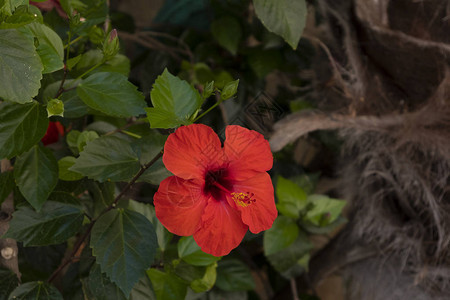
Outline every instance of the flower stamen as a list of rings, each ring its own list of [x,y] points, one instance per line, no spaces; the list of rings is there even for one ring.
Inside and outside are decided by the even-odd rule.
[[[256,202],[256,199],[254,199],[254,193],[247,192],[245,193],[240,192],[238,193],[232,192],[234,193],[231,193],[232,198],[236,204],[242,207],[246,207],[250,205],[255,202]]]

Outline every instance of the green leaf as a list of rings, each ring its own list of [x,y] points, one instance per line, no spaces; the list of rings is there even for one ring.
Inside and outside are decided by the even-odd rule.
[[[82,152],[87,144],[92,141],[97,139],[100,136],[96,133],[98,132],[92,131],[87,130],[82,132],[78,135],[76,144],[79,152]]]
[[[163,149],[167,136],[164,136],[156,132],[151,133],[146,135],[134,142],[131,145],[136,153],[138,153],[140,160],[141,165],[147,164]],[[138,181],[142,181],[150,183],[155,185],[159,185],[161,181],[171,175],[171,174],[165,167],[161,158],[151,166],[139,177]]]
[[[300,211],[305,208],[308,203],[306,193],[298,185],[291,181],[280,176],[279,176],[277,181],[276,188],[276,193],[278,201],[277,205],[277,209],[284,215],[291,218],[298,219],[300,215]]]
[[[294,220],[290,218],[282,216],[279,216],[274,222],[271,228],[264,232],[264,241],[263,239],[264,247],[264,252],[266,256],[267,256],[280,251],[286,248],[294,242],[297,238],[299,234],[299,228]]]
[[[290,278],[300,275],[304,270],[301,266],[303,256],[307,254],[313,247],[307,236],[303,231],[299,231],[297,238],[294,242],[287,247],[275,253],[266,256],[275,269],[279,272],[285,277]]]
[[[12,171],[7,171],[9,172],[0,173],[0,205],[13,190],[15,186],[14,178],[13,173]]]
[[[78,137],[80,136],[81,132],[77,130],[70,130],[66,137],[66,142],[70,149],[74,155],[79,155],[78,146],[77,140],[78,142]]]
[[[217,275],[216,286],[225,291],[238,291],[251,290],[255,288],[255,284],[252,276],[248,267],[239,260],[235,259],[228,259],[220,261],[217,270]]]
[[[124,293],[128,297],[133,287],[145,273],[145,270],[150,267],[153,261],[157,245],[157,238],[153,226],[147,218],[140,214],[130,210],[118,209],[113,209],[100,217],[93,227],[91,235],[91,246],[93,253],[101,267],[102,271],[106,273],[109,277]]]
[[[20,103],[30,102],[34,96],[36,96],[41,85],[40,81],[42,77],[43,66],[37,52],[36,52],[33,39],[21,33],[15,29],[0,29],[0,98],[9,101]]]
[[[40,210],[40,209],[56,185],[58,180],[58,165],[52,151],[40,145],[36,145],[28,151],[17,158],[14,168],[14,175],[18,188],[25,198],[36,210]]]
[[[73,206],[77,208],[82,209],[80,199],[75,197],[76,196],[72,195],[78,193],[74,191],[71,193],[72,192],[59,191],[55,191],[48,197],[48,201],[52,201],[54,202],[61,203]],[[84,187],[80,187],[83,192],[85,191]]]
[[[193,280],[190,284],[191,289],[196,292],[198,293],[207,291],[211,289],[214,285],[216,281],[217,275],[217,263],[213,263],[207,267],[205,273],[203,277],[198,279]]]
[[[59,116],[63,117],[64,115],[64,102],[58,99],[52,99],[48,102],[47,107],[47,111],[48,117],[55,116]]]
[[[52,201],[47,201],[38,212],[27,206],[21,206],[18,210],[13,213],[13,217],[11,221],[9,231],[1,238],[11,238],[24,243],[24,246],[42,246],[58,244],[63,242],[77,233],[81,227],[84,217],[83,212],[79,206]]]
[[[48,126],[48,120],[45,107],[36,102],[28,103],[23,105],[5,102],[0,104],[0,158],[10,158],[29,150],[34,144],[38,143],[45,134]]]
[[[280,68],[283,64],[283,59],[281,55],[279,50],[273,49],[268,49],[268,50],[258,47],[257,47],[250,50],[248,56],[248,63],[251,68],[259,78],[263,78],[275,69]]]
[[[235,18],[229,16],[225,16],[220,18],[213,21],[211,25],[211,32],[215,40],[224,48],[234,55],[236,55],[239,44],[242,37],[242,30],[239,21]]]
[[[139,171],[140,167],[139,159],[128,142],[115,136],[104,136],[88,143],[73,166],[69,170],[77,172],[89,178],[103,182],[107,180],[116,181],[125,180],[129,179]]]
[[[9,299],[28,300],[63,300],[63,298],[59,291],[53,286],[47,283],[40,281],[35,281],[31,282],[28,282],[20,285],[10,294]]]
[[[0,299],[8,299],[9,294],[18,286],[19,282],[19,281],[16,274],[10,270],[9,269],[5,269],[2,267],[0,267]]]
[[[69,170],[69,168],[70,168],[75,164],[76,158],[72,156],[67,156],[62,158],[58,161],[59,177],[60,180],[69,181],[76,181],[82,179],[84,176],[82,174]]]
[[[85,21],[78,24],[74,29],[77,33],[85,30],[89,28],[94,25],[104,22],[108,13],[108,7],[105,0],[99,0],[95,1],[89,0],[81,0],[77,1],[69,1],[74,10],[80,13],[82,17],[84,17]]]
[[[35,21],[42,23],[43,21],[41,12],[35,6],[31,5],[30,6],[26,5],[22,5],[15,10],[13,15],[6,18],[4,20],[0,25],[0,29],[14,28],[18,28]],[[0,10],[1,13],[1,7]]]
[[[67,60],[66,64],[67,68],[69,71],[73,69],[73,67],[75,67],[78,63],[80,60],[82,56],[81,54],[79,55],[78,55]]]
[[[195,266],[191,265],[180,259],[174,259],[173,261],[172,259],[172,264],[168,265],[166,263],[166,271],[170,273],[173,273],[183,280],[187,283],[189,284],[193,281],[197,279],[201,279],[204,275],[206,270],[206,267],[199,266]]]
[[[159,300],[175,300],[184,299],[186,295],[188,285],[182,280],[175,275],[171,274],[165,273],[156,269],[147,269],[147,274],[151,281],[153,286],[156,297]]]
[[[284,0],[254,0],[253,2],[256,14],[267,29],[281,36],[294,49],[296,49],[306,23],[307,13],[307,6],[305,0],[298,0],[294,1]]]
[[[302,228],[309,233],[315,234],[316,235],[320,234],[321,235],[330,233],[338,227],[346,223],[348,220],[342,216],[338,216],[338,218],[334,221],[326,225],[317,226],[308,221],[304,220],[301,220],[300,224],[301,228]]]
[[[234,80],[233,76],[227,71],[218,69],[214,73],[214,86],[219,89],[223,89],[227,83],[228,83]]]
[[[130,83],[126,77],[118,73],[99,72],[91,75],[80,83],[77,87],[77,94],[82,99],[85,104],[94,109],[115,117],[130,117],[139,115],[145,113],[144,108],[147,106],[143,96],[132,83]]]
[[[96,70],[96,72],[116,72],[128,77],[128,76],[130,72],[130,61],[128,57],[124,55],[120,54],[117,54],[111,59],[107,61]]]
[[[129,300],[156,300],[156,296],[155,295],[152,287],[151,282],[147,275],[146,275],[140,279],[138,283],[134,286],[131,292]]]
[[[154,107],[146,109],[149,121],[152,128],[173,128],[182,125],[187,125],[193,123],[190,119],[193,114],[199,109],[203,102],[203,100],[198,91],[186,82],[173,75],[166,69],[156,80],[151,91],[151,99]]]
[[[94,181],[86,181],[86,188],[89,192],[92,199],[88,199],[87,203],[84,204],[88,207],[88,211],[91,218],[96,218],[109,206],[114,202],[115,196],[115,183],[111,182],[107,182],[101,183]]]
[[[17,7],[21,5],[28,5],[28,0],[4,0],[0,2],[0,12],[1,14],[10,15],[14,12]]]
[[[168,231],[160,222],[156,217],[155,213],[155,209],[152,205],[139,202],[132,200],[130,200],[127,208],[144,215],[153,225],[155,229],[157,237],[158,245],[161,251],[165,251],[167,248],[171,240],[172,240],[173,234]]]
[[[336,220],[341,213],[343,209],[347,202],[343,200],[333,199],[328,197],[324,195],[309,195],[307,201],[313,205],[312,209],[308,210],[304,218],[304,220],[308,221],[317,226],[324,226],[328,225]]]
[[[76,90],[71,90],[63,93],[60,98],[64,103],[64,117],[69,118],[77,118],[82,117],[88,114],[88,113],[92,113],[95,112],[95,111],[88,107],[78,96]]]
[[[33,32],[35,37],[37,37],[39,43],[36,49],[41,59],[44,68],[43,72],[44,74],[53,72],[62,69],[64,65],[63,62],[64,56],[64,52],[63,43],[61,39],[56,32],[47,26],[41,23],[34,22],[26,26]]]
[[[178,254],[181,259],[190,264],[196,266],[207,266],[221,259],[220,257],[216,257],[210,254],[205,253],[201,249],[197,244],[192,236],[187,237],[183,237],[179,240],[178,245]]]

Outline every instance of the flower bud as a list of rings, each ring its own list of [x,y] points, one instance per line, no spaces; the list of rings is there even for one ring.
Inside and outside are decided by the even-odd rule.
[[[119,49],[119,41],[117,31],[116,29],[113,29],[108,35],[105,40],[103,44],[103,52],[104,58],[105,60],[109,60],[111,59],[118,53]]]

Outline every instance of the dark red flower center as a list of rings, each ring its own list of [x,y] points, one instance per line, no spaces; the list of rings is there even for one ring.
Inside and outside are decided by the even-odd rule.
[[[213,170],[208,170],[205,174],[205,182],[204,193],[211,196],[215,199],[219,201],[226,200],[224,193],[229,193],[232,186],[231,181],[227,180],[228,170],[224,168]]]
[[[254,193],[248,192],[231,192],[233,186],[231,180],[227,179],[228,171],[226,168],[222,168],[215,170],[208,170],[205,175],[205,182],[204,193],[209,196],[211,196],[217,201],[226,201],[226,195],[230,195],[236,204],[242,207],[246,207],[255,202],[256,202]]]

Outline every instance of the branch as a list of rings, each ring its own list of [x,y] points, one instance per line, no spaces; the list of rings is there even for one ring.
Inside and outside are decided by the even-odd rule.
[[[183,54],[189,57],[190,60],[192,60],[192,53],[189,49],[189,52],[184,49],[179,49],[175,47],[171,47],[164,44],[160,42],[156,39],[148,35],[144,31],[141,35],[140,33],[132,34],[125,32],[120,31],[119,36],[124,39],[133,41],[147,48],[161,51],[165,51],[175,59],[181,61],[182,59],[177,53]]]
[[[110,210],[116,206],[118,202],[132,186],[146,170],[150,167],[157,161],[161,158],[163,154],[163,150],[162,150],[158,152],[158,153],[152,160],[143,166],[141,168],[139,171],[133,178],[125,187],[119,194],[115,199],[114,202],[103,212],[105,213]]]
[[[90,234],[97,220],[103,215],[109,211],[115,208],[118,202],[126,193],[145,171],[161,158],[163,154],[163,150],[161,150],[151,161],[141,167],[139,171],[125,187],[115,198],[113,203],[106,208],[100,213],[98,217],[92,220],[84,234],[78,239],[69,257],[63,261],[60,265],[51,275],[47,281],[50,283],[54,281],[57,277],[68,265],[77,260],[86,245],[86,241]]]
[[[293,297],[293,300],[299,300],[298,291],[297,292],[297,287],[296,283],[295,278],[291,278],[290,280],[290,284]]]

